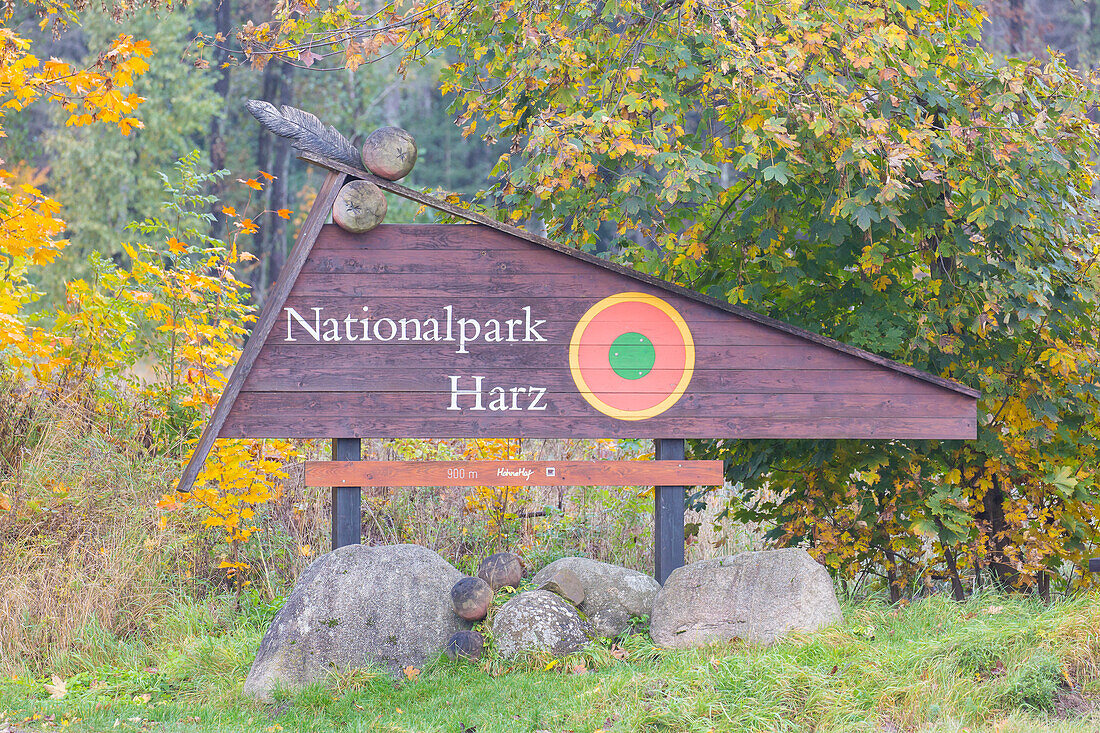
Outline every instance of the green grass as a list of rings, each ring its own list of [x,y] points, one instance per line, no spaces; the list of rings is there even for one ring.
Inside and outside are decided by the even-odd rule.
[[[509,661],[490,656],[480,666],[434,661],[415,679],[397,681],[379,671],[357,670],[263,705],[239,694],[271,609],[247,606],[241,614],[228,611],[228,598],[201,603],[180,601],[145,640],[98,639],[101,654],[62,660],[69,671],[64,699],[48,699],[43,678],[16,677],[0,680],[0,731],[6,722],[17,730],[298,731],[402,731],[456,733],[476,727],[477,733],[532,731],[698,731],[1100,731],[1100,712],[1065,713],[1067,702],[1086,708],[1100,699],[1100,596],[1045,606],[1031,599],[982,596],[960,605],[936,596],[899,609],[872,602],[845,608],[846,624],[766,648],[736,643],[694,651],[668,652],[653,647],[644,635],[627,638],[615,649],[606,642],[551,666],[547,656]]]

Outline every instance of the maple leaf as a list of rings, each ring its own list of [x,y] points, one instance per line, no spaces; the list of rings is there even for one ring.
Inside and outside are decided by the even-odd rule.
[[[406,666],[403,670],[404,675],[406,676],[407,680],[412,681],[418,678],[421,672],[421,670],[415,667],[410,665],[411,666]]]
[[[45,689],[51,699],[63,699],[67,693],[67,689],[65,681],[55,674],[52,677],[51,683],[45,683]]]

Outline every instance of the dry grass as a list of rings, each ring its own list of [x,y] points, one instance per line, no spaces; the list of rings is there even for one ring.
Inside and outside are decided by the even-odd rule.
[[[170,535],[157,527],[154,504],[168,470],[168,462],[149,455],[143,445],[129,433],[130,427],[116,428],[118,415],[97,413],[75,399],[43,399],[23,394],[18,412],[20,423],[5,425],[10,443],[22,439],[18,462],[6,461],[0,474],[0,489],[11,498],[12,511],[0,515],[0,593],[5,600],[0,612],[0,670],[39,667],[56,663],[60,656],[94,651],[82,643],[91,628],[119,637],[140,632],[154,614],[171,597],[172,587],[164,568]]]

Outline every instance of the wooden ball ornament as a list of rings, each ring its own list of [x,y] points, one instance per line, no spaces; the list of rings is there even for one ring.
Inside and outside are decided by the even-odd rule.
[[[413,135],[400,128],[387,126],[374,130],[365,140],[362,150],[362,161],[367,170],[380,177],[390,180],[397,180],[408,174],[414,167],[417,157],[417,148]]]
[[[371,230],[383,221],[387,211],[387,200],[379,187],[369,181],[355,180],[344,185],[339,192],[333,205],[333,221],[344,230],[353,233],[363,233]]]

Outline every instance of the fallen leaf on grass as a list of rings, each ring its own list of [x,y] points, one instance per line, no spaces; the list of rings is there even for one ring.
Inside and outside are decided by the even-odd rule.
[[[985,613],[991,615],[995,615],[1001,613],[1003,610],[1003,606],[992,605],[985,609]]]
[[[585,674],[588,670],[584,662],[580,662],[570,667],[571,673],[576,674]]]
[[[407,679],[411,681],[416,679],[420,675],[421,670],[411,665],[404,668],[403,671]]]
[[[611,653],[614,658],[621,661],[626,659],[628,655],[628,652],[620,647],[615,646],[611,648]]]
[[[45,690],[48,692],[51,699],[63,699],[67,693],[66,684],[59,676],[53,674],[51,683],[45,684]]]

